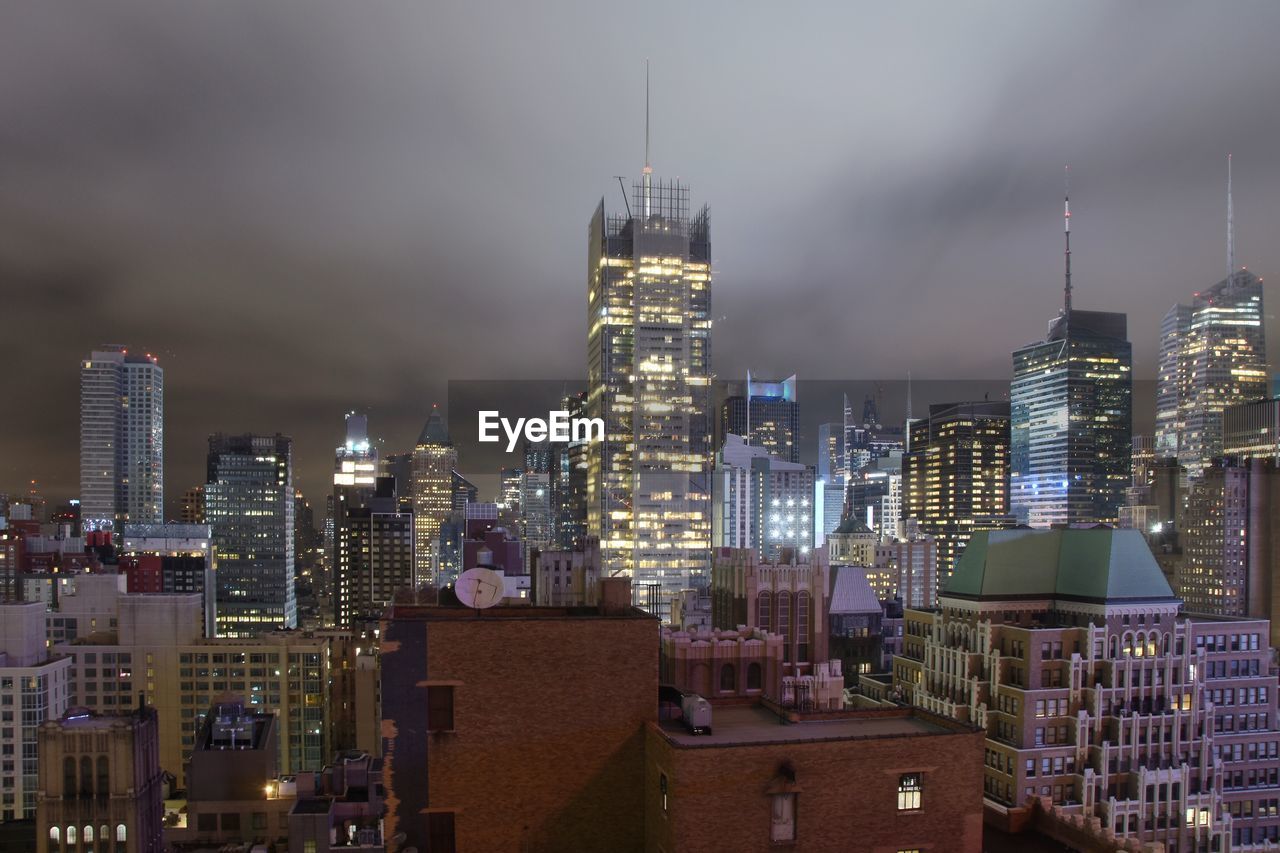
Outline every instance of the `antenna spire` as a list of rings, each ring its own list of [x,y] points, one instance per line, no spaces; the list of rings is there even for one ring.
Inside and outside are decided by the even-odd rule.
[[[1069,192],[1069,184],[1070,174],[1068,164],[1064,169],[1064,226],[1065,248],[1064,256],[1065,272],[1064,297],[1064,316],[1068,317],[1072,309],[1071,299],[1072,295],[1071,272],[1070,227]]]
[[[908,427],[913,418],[912,405],[912,400],[911,371],[907,370],[907,394],[906,417]]]
[[[649,61],[646,57],[645,98],[645,161],[642,173],[643,205],[643,213],[645,220],[649,218],[651,211],[651,184],[652,168],[650,164],[650,94],[649,71]]]
[[[1230,288],[1234,272],[1235,264],[1234,225],[1232,191],[1232,156],[1229,152],[1228,160],[1227,205],[1227,250],[1228,272],[1227,281]]]

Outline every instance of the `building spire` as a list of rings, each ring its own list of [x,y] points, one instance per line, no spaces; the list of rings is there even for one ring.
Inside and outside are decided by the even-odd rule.
[[[1065,248],[1064,258],[1065,270],[1064,299],[1064,316],[1069,317],[1072,307],[1071,299],[1072,295],[1071,274],[1070,225],[1069,194],[1069,164],[1064,169],[1064,226]]]
[[[652,168],[650,164],[650,95],[649,72],[649,61],[646,57],[645,97],[645,161],[642,173],[643,207],[643,216],[647,220],[651,213],[651,184]]]
[[[1228,269],[1227,284],[1230,288],[1234,274],[1235,260],[1234,222],[1233,213],[1232,186],[1232,156],[1229,152],[1228,157],[1227,208],[1227,253]]]

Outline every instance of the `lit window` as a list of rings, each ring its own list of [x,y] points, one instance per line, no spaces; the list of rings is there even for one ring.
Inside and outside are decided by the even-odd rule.
[[[922,786],[921,774],[917,773],[902,774],[899,779],[898,792],[898,810],[917,810],[921,808]]]

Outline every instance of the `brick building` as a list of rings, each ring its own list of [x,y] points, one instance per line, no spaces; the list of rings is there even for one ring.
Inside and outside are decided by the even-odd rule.
[[[646,853],[711,850],[760,851],[787,849],[849,853],[896,853],[918,851],[977,853],[982,850],[981,731],[927,714],[904,709],[791,716],[784,726],[778,715],[763,707],[716,707],[712,735],[692,736],[677,722],[667,720],[647,726],[648,751],[645,771]]]
[[[387,792],[386,837],[404,833],[410,845],[430,851],[476,850],[530,853],[585,849],[640,851],[644,840],[643,777],[646,723],[657,720],[659,620],[631,607],[628,587],[615,607],[606,580],[602,608],[498,607],[479,612],[464,608],[395,605],[383,625],[381,645],[384,749],[383,777]]]

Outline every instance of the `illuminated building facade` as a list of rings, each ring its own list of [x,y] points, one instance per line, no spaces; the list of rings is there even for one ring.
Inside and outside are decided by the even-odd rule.
[[[939,582],[944,583],[974,530],[1007,527],[1013,522],[1009,515],[1010,443],[1010,403],[1001,401],[982,401],[931,405],[927,417],[913,420],[909,425],[908,448],[903,461],[904,496],[903,517],[915,519],[920,532],[936,538]]]
[[[210,436],[205,493],[206,517],[211,530],[216,559],[218,636],[250,637],[273,629],[297,627],[294,549],[294,492],[292,480],[291,440],[284,435],[219,435]]]
[[[442,525],[454,508],[454,472],[457,462],[457,452],[450,441],[444,420],[437,407],[433,407],[432,412],[420,434],[412,456],[412,499],[415,534],[415,559],[418,579],[422,582],[435,582],[440,566],[440,546],[439,539]]]
[[[1141,534],[1136,530],[1076,529],[976,532],[933,610],[906,609],[902,653],[893,659],[893,688],[911,705],[986,729],[983,791],[990,811],[1019,806],[1033,797],[1044,798],[1073,817],[1096,820],[1117,837],[1106,849],[1160,848],[1171,851],[1264,850],[1280,839],[1280,813],[1266,805],[1280,797],[1280,763],[1276,750],[1276,685],[1266,620],[1185,615]]]
[[[587,536],[587,480],[589,443],[585,441],[572,441],[553,446],[551,462],[551,480],[554,520],[554,537],[557,548],[563,550],[583,549]],[[573,419],[584,414],[586,394],[565,396],[562,407]]]
[[[748,372],[744,394],[727,397],[721,408],[720,439],[722,446],[728,434],[741,436],[751,445],[764,448],[769,455],[789,462],[799,462],[799,416],[796,375],[777,381],[762,380]]]
[[[690,584],[693,577],[706,571],[711,537],[710,482],[712,428],[710,374],[710,246],[708,209],[689,216],[688,189],[679,183],[654,182],[646,164],[642,182],[636,184],[627,215],[606,215],[603,199],[590,222],[588,270],[588,416],[601,418],[606,426],[603,440],[589,445],[587,534],[599,537],[605,573],[632,576],[635,599],[652,612],[665,616],[671,595]]]
[[[815,532],[813,499],[815,492],[814,473],[811,467],[770,456],[764,448],[746,444],[741,436],[728,434],[723,449],[716,455],[716,466],[712,474],[712,547],[752,548],[762,560],[777,561],[785,549],[807,556],[815,542]]]
[[[94,352],[81,363],[80,489],[83,530],[109,529],[118,531],[123,523],[159,523],[163,521],[163,403],[164,393],[163,370],[152,355],[129,354],[125,347],[109,346]]]
[[[356,620],[376,620],[399,589],[416,589],[414,550],[414,519],[411,504],[397,497],[394,477],[378,477],[373,491],[359,502],[339,504],[336,531],[334,581],[334,608],[338,628],[349,628]]]
[[[1058,524],[1080,525],[1117,523],[1130,479],[1132,380],[1132,359],[1125,314],[1066,309],[1053,320],[1046,340],[1022,347],[1013,353],[1014,377],[1011,386],[1011,436],[1010,507],[1018,522],[1037,528]]]
[[[1228,407],[1267,397],[1267,377],[1262,280],[1248,270],[1238,270],[1203,293],[1196,294],[1190,306],[1177,305],[1166,315],[1162,333],[1157,409],[1157,449],[1161,455],[1176,456],[1192,480],[1198,477],[1210,463],[1224,452],[1223,413]]]
[[[1280,464],[1280,398],[1273,397],[1229,406],[1223,410],[1223,452],[1225,456],[1241,459],[1265,459]]]

